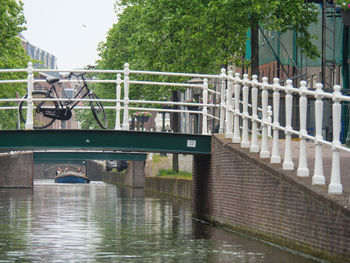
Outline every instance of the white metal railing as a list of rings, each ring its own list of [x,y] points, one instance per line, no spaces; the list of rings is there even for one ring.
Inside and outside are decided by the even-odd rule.
[[[104,106],[105,109],[111,109],[116,111],[115,129],[129,130],[129,110],[164,112],[197,114],[202,116],[202,134],[209,134],[208,125],[208,119],[219,119],[208,112],[208,108],[221,107],[213,103],[208,103],[208,93],[213,94],[220,95],[220,93],[214,90],[209,88],[208,78],[214,79],[221,77],[218,75],[198,74],[144,71],[130,70],[128,64],[126,63],[123,70],[69,70],[47,69],[34,69],[29,61],[27,69],[0,69],[0,73],[19,72],[27,72],[27,79],[17,80],[0,80],[0,84],[27,83],[27,98],[1,98],[0,102],[16,102],[27,101],[27,116],[25,125],[25,129],[33,129],[33,109],[35,108],[34,101],[67,101],[67,98],[33,98],[32,93],[34,89],[34,84],[47,81],[39,78],[34,80],[34,73],[39,72],[43,73],[50,72],[58,72],[62,73],[66,72],[83,73],[83,72],[96,74],[101,73],[115,74],[116,79],[99,79],[87,80],[88,83],[114,83],[116,86],[116,99],[111,99],[102,98],[100,99],[68,99],[73,102],[78,101],[84,102],[97,101],[104,103],[115,103],[115,106]],[[197,103],[176,102],[168,101],[157,101],[133,100],[129,99],[129,88],[134,85],[161,86],[184,88],[198,88],[202,89],[202,103]],[[130,80],[130,74],[136,74],[166,76],[193,78],[197,77],[202,79],[203,84],[195,84],[178,82],[169,82]],[[171,105],[183,106],[183,109],[173,109],[134,107],[131,105],[136,104],[148,104]],[[199,106],[202,110],[187,110],[185,106]],[[0,109],[19,109],[15,106],[0,106]],[[123,109],[123,123],[121,123],[121,118],[120,114]],[[75,109],[83,109],[88,107],[78,106]],[[122,87],[124,92],[124,98],[121,98]],[[68,80],[60,80],[61,83],[69,82]],[[74,79],[69,81],[76,82]]]
[[[300,178],[309,176],[309,170],[307,164],[307,140],[313,141],[315,145],[314,172],[312,179],[313,185],[326,185],[323,169],[322,145],[326,145],[331,146],[332,152],[332,166],[330,183],[327,190],[331,194],[340,194],[344,191],[341,182],[340,159],[340,151],[350,152],[350,149],[342,145],[340,141],[341,123],[341,102],[350,102],[350,96],[345,96],[340,93],[341,87],[335,84],[333,93],[323,91],[323,84],[316,84],[316,90],[309,90],[305,81],[300,81],[300,88],[293,88],[291,80],[287,80],[284,86],[280,85],[279,78],[274,78],[273,84],[269,84],[266,78],[262,78],[262,82],[258,82],[257,76],[252,76],[252,80],[248,79],[248,75],[244,74],[242,80],[237,72],[234,77],[231,71],[226,77],[228,82],[227,89],[226,106],[227,125],[225,135],[228,138],[232,138],[232,143],[240,143],[242,148],[249,148],[251,152],[255,152],[260,154],[260,158],[270,158],[271,163],[281,163],[282,159],[279,150],[279,144],[281,141],[279,137],[279,132],[283,131],[285,135],[285,148],[282,166],[282,170],[293,170],[295,169],[292,157],[292,135],[297,135],[299,138],[299,163],[297,169],[297,174]],[[322,135],[323,110],[323,99],[325,98],[333,100],[332,112],[333,142],[325,141]],[[315,100],[315,126],[316,134],[313,136],[307,133],[307,112],[308,100],[310,97]],[[292,124],[293,93],[299,96],[299,112],[300,130],[293,129]],[[280,93],[283,93],[285,98],[285,127],[281,126],[279,121],[280,101]],[[273,104],[272,108],[273,112],[273,121],[268,119],[268,107],[269,90],[273,92],[272,97]],[[271,154],[268,147],[268,127],[271,127],[273,131],[272,148]],[[258,91],[260,91],[262,114],[262,119],[259,119],[257,114],[258,98]],[[261,123],[261,146],[258,145],[257,123]],[[252,127],[250,141],[248,134],[248,119]],[[252,107],[251,113],[248,112],[249,100]],[[241,91],[243,107],[240,107]],[[244,124],[240,127],[240,121]],[[347,172],[343,170],[343,175]]]
[[[95,101],[115,103],[115,106],[105,106],[106,109],[116,110],[116,123],[114,129],[119,130],[129,130],[129,110],[137,110],[199,114],[202,119],[202,134],[209,134],[208,123],[208,118],[219,120],[219,133],[225,133],[225,138],[231,138],[233,143],[239,143],[241,147],[248,149],[252,152],[259,153],[260,158],[269,158],[271,163],[282,164],[282,170],[296,170],[298,176],[303,177],[310,176],[307,161],[307,140],[312,141],[315,146],[314,161],[314,171],[311,182],[315,185],[325,185],[326,182],[323,169],[322,145],[327,145],[332,147],[332,162],[331,179],[327,190],[331,194],[340,194],[344,191],[341,182],[340,159],[340,151],[350,152],[350,149],[342,145],[340,141],[341,123],[341,102],[350,102],[350,97],[341,94],[339,85],[334,86],[334,93],[324,92],[322,84],[317,84],[315,90],[309,90],[305,81],[300,81],[300,88],[292,87],[292,80],[287,80],[283,86],[276,77],[271,85],[265,77],[260,83],[256,75],[249,79],[247,73],[241,78],[239,73],[227,72],[224,68],[219,75],[161,72],[130,70],[126,63],[123,70],[63,70],[33,69],[30,62],[27,69],[0,70],[0,74],[4,72],[27,72],[27,80],[0,80],[0,84],[27,83],[27,91],[28,95],[26,99],[11,98],[7,99],[0,99],[1,102],[27,101],[27,116],[26,129],[33,129],[33,101],[40,100],[49,100],[63,101],[67,99],[36,99],[31,96],[34,84],[44,80],[33,80],[34,72],[84,72],[113,74],[117,78],[108,80],[96,79],[89,81],[93,83],[115,83],[116,99],[71,99],[71,101]],[[202,89],[203,103],[194,103],[163,101],[130,100],[129,95],[129,89],[134,85],[164,86]],[[194,78],[201,78],[204,83],[198,84],[179,82],[165,82],[130,80],[131,74],[140,75],[151,75]],[[323,109],[324,99],[332,100],[333,138],[332,142],[325,140],[322,135]],[[307,111],[310,98],[315,102],[315,137],[307,133]],[[188,106],[202,106],[201,110],[173,109],[134,107],[136,103],[149,104]],[[293,95],[297,95],[299,102],[299,116],[296,116],[300,125],[300,130],[292,129],[292,119]],[[299,136],[299,145],[298,166],[296,169],[292,156],[292,135]],[[285,101],[285,126],[280,125],[281,93]],[[285,148],[282,161],[282,156],[279,151],[280,132],[284,132],[284,138]],[[220,83],[218,89],[210,89],[209,81],[216,80]],[[209,94],[217,96],[220,103],[208,103]],[[217,108],[221,110],[216,115],[208,113],[208,108]],[[17,109],[17,107],[5,106],[0,109]],[[272,152],[269,151],[269,142],[272,143]],[[272,105],[268,105],[269,97],[272,101]],[[120,115],[123,109],[123,123]],[[123,88],[124,94],[123,99],[121,96]],[[272,140],[268,140],[272,134]]]

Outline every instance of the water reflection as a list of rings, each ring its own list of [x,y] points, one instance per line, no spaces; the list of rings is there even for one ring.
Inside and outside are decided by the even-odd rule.
[[[125,189],[102,183],[92,183],[88,185],[58,185],[48,181],[36,181],[34,190],[12,189],[0,189],[0,262],[184,262],[291,262],[314,262],[310,259],[306,259],[251,239],[212,227],[192,219],[190,202],[146,194],[141,189]]]

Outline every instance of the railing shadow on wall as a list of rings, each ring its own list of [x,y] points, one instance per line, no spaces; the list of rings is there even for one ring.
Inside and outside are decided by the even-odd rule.
[[[301,81],[299,89],[292,86],[292,80],[287,80],[283,86],[278,78],[274,78],[272,85],[265,76],[260,82],[255,75],[250,79],[246,73],[241,79],[240,74],[222,69],[220,74],[216,75],[131,70],[126,63],[123,70],[67,70],[33,69],[30,62],[27,69],[12,69],[0,70],[0,73],[19,72],[27,73],[27,79],[17,80],[0,80],[0,84],[27,83],[28,98],[1,98],[0,103],[16,103],[26,100],[28,112],[25,129],[33,129],[32,111],[36,109],[33,102],[37,100],[66,100],[64,99],[36,99],[31,96],[35,84],[45,80],[33,80],[34,73],[63,72],[87,72],[95,74],[109,74],[114,77],[110,79],[91,79],[89,83],[115,83],[115,98],[91,99],[76,99],[83,101],[99,101],[103,103],[114,103],[104,108],[116,111],[114,130],[130,130],[130,111],[141,111],[179,113],[187,117],[191,114],[201,115],[201,133],[205,135],[216,132],[225,134],[225,138],[231,138],[232,142],[259,154],[261,158],[269,158],[271,163],[281,163],[284,170],[296,170],[298,177],[310,177],[307,162],[307,141],[313,142],[315,146],[314,159],[314,173],[311,180],[314,185],[325,185],[325,177],[323,172],[322,153],[322,145],[332,146],[332,163],[331,178],[328,190],[329,194],[340,194],[344,191],[341,182],[340,151],[350,152],[349,148],[341,144],[340,137],[342,125],[341,121],[342,105],[347,105],[350,101],[350,97],[341,94],[341,89],[340,85],[335,85],[332,93],[324,91],[321,83],[317,84],[315,90],[308,89],[306,81]],[[191,90],[197,88],[201,89],[202,102],[193,103],[185,102],[192,96],[191,92],[187,92],[187,97],[183,102],[136,100],[129,98],[129,89],[141,86],[162,87],[175,87]],[[332,128],[332,139],[328,142],[323,135],[324,100],[332,104]],[[136,76],[165,76],[179,79],[179,82],[137,80]],[[299,161],[297,169],[292,159],[292,136],[299,138]],[[279,150],[280,139],[283,135],[285,143],[283,161]],[[180,109],[154,108],[153,105],[171,105],[180,106]],[[314,112],[314,127],[310,127],[308,120],[310,116],[310,104]],[[293,100],[298,100],[299,108],[298,115],[293,109],[294,105]],[[7,109],[18,110],[18,106],[1,106],[1,109]],[[194,78],[201,78],[201,83],[190,82]],[[152,105],[150,107],[137,107],[132,104]],[[272,149],[270,154],[268,141],[272,141]],[[200,107],[200,110],[189,110],[193,106]],[[68,80],[61,80],[62,84]]]

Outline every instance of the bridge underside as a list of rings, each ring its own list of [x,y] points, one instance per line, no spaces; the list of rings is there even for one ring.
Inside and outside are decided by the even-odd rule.
[[[145,161],[147,157],[147,154],[141,153],[114,152],[97,151],[42,151],[38,152],[33,152],[33,157],[35,165],[36,164],[49,163],[61,163],[80,164],[84,161],[91,160],[110,160]]]
[[[0,132],[0,150],[5,151],[13,150],[62,149],[100,150],[135,152],[162,152],[171,153],[194,154],[210,154],[211,148],[211,136],[198,135],[194,134],[188,134],[155,132],[151,132],[104,130],[4,130]]]

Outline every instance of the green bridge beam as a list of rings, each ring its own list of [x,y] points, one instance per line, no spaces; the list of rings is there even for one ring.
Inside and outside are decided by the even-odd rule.
[[[135,152],[163,152],[172,153],[195,154],[210,154],[211,148],[211,136],[190,134],[151,132],[104,130],[2,130],[0,133],[0,150],[24,150],[47,149],[64,149],[105,150]]]

